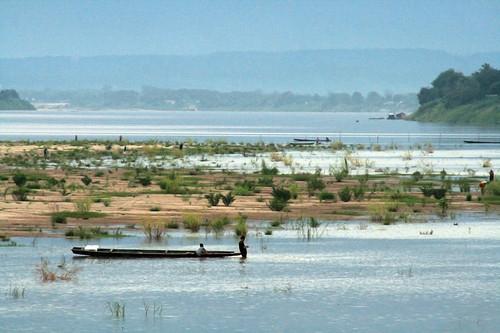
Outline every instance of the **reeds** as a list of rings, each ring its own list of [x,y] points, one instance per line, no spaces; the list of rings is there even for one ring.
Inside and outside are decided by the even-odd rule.
[[[76,267],[70,267],[64,263],[60,265],[55,269],[51,268],[50,266],[49,260],[45,258],[41,258],[40,263],[36,269],[42,282],[54,282],[59,280],[62,281],[70,281],[76,278],[77,274],[82,268]]]
[[[162,240],[165,236],[166,233],[165,224],[158,221],[144,221],[143,224],[143,232],[148,241],[158,241]]]
[[[106,302],[108,310],[113,318],[120,319],[125,319],[125,305],[124,303],[116,302]]]

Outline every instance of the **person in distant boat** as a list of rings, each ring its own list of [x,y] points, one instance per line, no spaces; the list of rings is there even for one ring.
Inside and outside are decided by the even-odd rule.
[[[200,243],[200,247],[196,250],[196,253],[198,256],[202,256],[206,254],[207,252],[208,251],[204,248],[204,244],[202,243]]]
[[[489,171],[489,181],[492,182],[493,182],[495,177],[494,172],[492,169]]]
[[[239,250],[241,254],[242,258],[246,258],[247,256],[247,250],[248,246],[246,246],[244,242],[245,240],[245,236],[242,235],[240,238],[239,245]]]

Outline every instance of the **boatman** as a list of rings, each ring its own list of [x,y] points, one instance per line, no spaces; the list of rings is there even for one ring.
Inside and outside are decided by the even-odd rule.
[[[242,258],[246,258],[247,256],[247,250],[248,246],[246,246],[244,242],[245,241],[245,237],[243,234],[240,238],[239,245],[239,250],[241,254]]]
[[[197,256],[202,256],[206,254],[207,252],[208,251],[204,248],[204,244],[202,243],[200,243],[200,246],[196,251]]]

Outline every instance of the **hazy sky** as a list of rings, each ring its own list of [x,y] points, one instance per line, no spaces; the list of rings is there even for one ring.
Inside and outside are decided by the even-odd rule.
[[[237,0],[219,1],[214,0],[200,1],[156,1],[152,0],[130,1],[100,1],[0,0],[0,57],[16,57],[54,55],[82,56],[112,54],[196,54],[220,51],[276,51],[306,49],[351,48],[428,48],[463,54],[488,51],[500,51],[500,0],[462,0],[330,1],[241,1]]]

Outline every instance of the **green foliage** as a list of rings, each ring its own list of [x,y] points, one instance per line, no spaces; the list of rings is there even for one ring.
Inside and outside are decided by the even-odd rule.
[[[272,198],[268,204],[268,207],[273,211],[282,211],[288,206],[288,202],[280,199],[278,198]]]
[[[270,187],[274,185],[273,182],[273,176],[271,175],[265,175],[261,177],[259,177],[257,181],[258,185],[263,186],[268,186]]]
[[[217,206],[221,198],[221,196],[219,193],[213,194],[215,193],[210,193],[204,196],[207,200],[209,205],[212,206]]]
[[[271,168],[267,167],[267,166],[264,160],[262,160],[261,168],[261,172],[259,172],[263,175],[271,176],[278,175],[279,172],[277,168],[275,167]]]
[[[247,221],[247,217],[245,215],[239,214],[237,218],[237,222],[235,226],[235,232],[236,236],[246,236],[246,235],[248,231]]]
[[[357,186],[353,187],[352,192],[356,200],[362,200],[364,197],[365,191],[365,187],[362,185]]]
[[[223,204],[227,207],[229,207],[236,199],[232,192],[229,192],[225,195],[221,195],[221,197]]]
[[[65,235],[67,237],[73,237],[83,239],[88,239],[108,237],[118,238],[123,236],[119,231],[115,232],[116,233],[111,234],[107,231],[103,230],[99,227],[92,227],[88,228],[83,226],[79,226],[75,229],[66,230]]]
[[[6,90],[0,90],[0,110],[35,110],[33,105],[27,101],[21,99],[16,91],[12,89]]]
[[[81,179],[82,183],[86,186],[90,185],[92,183],[92,179],[87,175],[83,176]]]
[[[14,200],[19,201],[28,201],[28,194],[31,192],[30,189],[23,187],[19,187],[12,190],[11,194]]]
[[[17,187],[22,187],[26,184],[27,180],[27,176],[25,174],[21,173],[16,173],[12,178]]]
[[[185,228],[190,230],[192,232],[198,232],[201,226],[201,219],[199,215],[190,214],[183,216],[183,223]]]
[[[235,183],[234,192],[236,195],[243,196],[248,196],[253,194],[256,190],[256,185],[254,181],[246,180],[246,179],[241,182],[237,182]]]
[[[342,188],[338,193],[339,198],[344,202],[348,202],[351,200],[352,196],[352,192],[350,188],[351,187],[346,186]]]
[[[158,184],[163,191],[168,194],[182,194],[189,193],[187,189],[184,185],[183,178],[174,173],[171,173],[166,177],[159,182]]]
[[[314,176],[310,178],[307,182],[307,189],[310,196],[314,194],[314,192],[323,190],[325,187],[326,186],[320,175],[316,174]]]
[[[144,174],[137,177],[136,178],[137,182],[141,184],[141,185],[145,187],[151,185],[152,181],[152,179],[151,175],[147,174]]]
[[[500,196],[500,181],[492,181],[494,182],[489,182],[486,186],[485,193],[492,196]]]
[[[466,196],[466,201],[472,201],[472,194],[471,193],[467,193]]]
[[[334,193],[326,191],[325,192],[324,190],[319,193],[318,197],[320,201],[320,202],[327,201],[336,201],[336,196]]]
[[[53,213],[51,217],[52,224],[66,224],[67,222],[67,218],[65,215],[57,213]]]
[[[215,220],[210,221],[209,226],[212,231],[217,235],[221,234],[224,230],[225,226],[229,225],[230,223],[230,221],[227,216],[224,217],[215,219]]]
[[[292,196],[291,192],[282,186],[277,186],[279,187],[273,187],[272,189],[271,196],[272,194],[273,198],[278,199],[282,201],[287,202],[292,198]]]
[[[418,171],[415,171],[412,175],[412,179],[416,182],[417,182],[423,179],[423,175]]]

